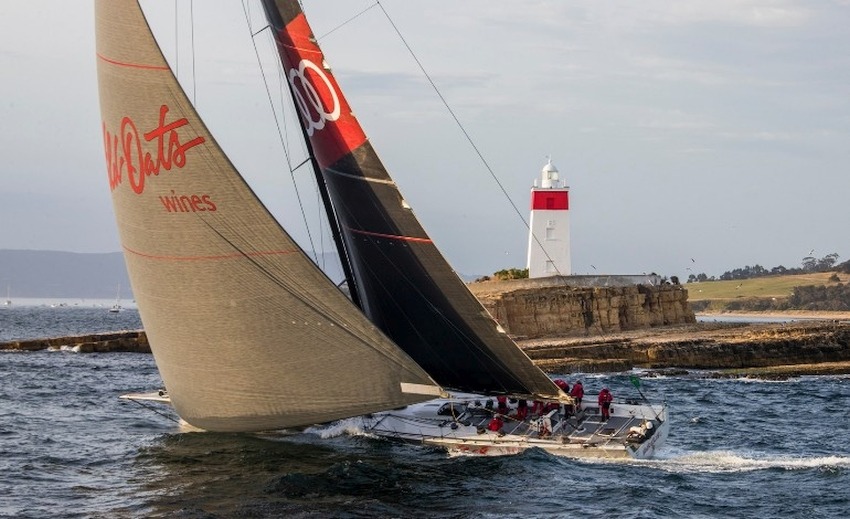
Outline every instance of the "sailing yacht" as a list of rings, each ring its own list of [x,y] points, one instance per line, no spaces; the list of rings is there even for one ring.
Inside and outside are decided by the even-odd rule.
[[[98,75],[108,178],[126,263],[142,321],[166,390],[128,398],[168,402],[188,425],[211,431],[255,431],[299,427],[359,416],[367,431],[380,436],[431,444],[475,454],[509,454],[544,445],[554,454],[566,454],[574,442],[581,451],[620,452],[633,457],[649,456],[664,439],[668,423],[664,406],[624,402],[619,408],[624,422],[613,427],[600,424],[582,441],[580,432],[591,428],[590,412],[571,423],[567,411],[575,402],[529,359],[470,292],[428,236],[368,140],[331,71],[297,0],[261,0],[299,121],[345,275],[349,296],[328,279],[273,217],[225,155],[193,107],[161,53],[137,0],[96,0]],[[484,400],[500,397],[550,403],[550,414],[520,420],[517,428],[479,433],[481,420],[495,413]],[[637,425],[654,432],[627,442],[624,433]],[[411,415],[428,418],[427,427],[404,428]]]
[[[113,313],[117,313],[121,312],[123,308],[122,307],[120,303],[120,284],[119,284],[117,289],[116,300],[112,307],[108,308],[108,312]]]

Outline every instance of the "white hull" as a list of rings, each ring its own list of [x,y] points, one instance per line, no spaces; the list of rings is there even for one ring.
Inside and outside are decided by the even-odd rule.
[[[441,447],[453,454],[496,456],[517,454],[531,448],[538,448],[559,456],[576,457],[645,459],[652,457],[664,442],[669,431],[666,405],[652,405],[633,402],[615,402],[612,406],[611,418],[604,422],[600,420],[597,406],[585,405],[581,412],[564,420],[562,409],[549,413],[547,424],[551,432],[540,437],[538,419],[520,421],[507,419],[500,432],[487,430],[487,425],[494,414],[494,410],[485,408],[487,397],[464,396],[459,398],[439,399],[393,411],[373,414],[363,418],[365,432],[386,438]],[[653,424],[652,431],[641,437],[629,431],[648,422]],[[450,405],[455,407],[456,415],[452,417]],[[516,413],[514,405],[508,415]]]
[[[359,428],[365,433],[394,440],[440,447],[455,455],[500,456],[518,454],[530,448],[538,448],[557,456],[580,458],[621,458],[650,459],[663,444],[669,432],[667,404],[653,405],[629,401],[612,403],[610,420],[602,422],[598,407],[585,405],[581,411],[565,419],[562,410],[555,410],[542,417],[535,417],[522,421],[508,419],[500,432],[487,430],[487,426],[495,411],[485,405],[489,398],[472,395],[464,395],[448,399],[437,399],[396,410],[359,417]],[[122,395],[121,398],[142,403],[151,402],[170,405],[170,397],[162,390],[157,392]],[[653,423],[651,431],[641,438],[630,434],[630,430],[646,423]],[[542,420],[551,432],[542,438],[538,431]],[[202,431],[183,422],[187,426],[184,431]],[[509,415],[516,413],[516,405],[511,405]]]

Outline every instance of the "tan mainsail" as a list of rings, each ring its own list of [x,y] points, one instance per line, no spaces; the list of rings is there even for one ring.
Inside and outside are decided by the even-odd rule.
[[[424,400],[426,396],[402,391],[435,392],[439,390],[427,374],[391,341],[375,328],[302,252],[258,200],[213,139],[178,84],[155,41],[137,0],[96,0],[98,73],[108,176],[116,217],[133,289],[156,362],[175,409],[184,420],[203,429],[221,431],[255,431],[320,423]]]

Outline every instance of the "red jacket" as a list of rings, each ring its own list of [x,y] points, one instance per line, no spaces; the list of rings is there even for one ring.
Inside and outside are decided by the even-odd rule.
[[[582,384],[577,382],[573,387],[570,393],[570,397],[571,396],[574,398],[583,398],[584,394],[584,392]]]
[[[603,389],[599,394],[598,398],[598,402],[601,407],[604,403],[608,403],[612,402],[613,396],[608,389]]]
[[[496,416],[490,421],[488,425],[488,429],[491,431],[496,431],[494,432],[500,431],[504,423],[502,419],[500,417]]]

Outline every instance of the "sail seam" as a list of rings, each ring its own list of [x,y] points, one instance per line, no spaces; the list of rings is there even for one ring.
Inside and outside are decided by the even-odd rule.
[[[99,53],[96,53],[97,57],[103,61],[114,65],[123,67],[132,68],[142,69],[147,70],[161,70],[165,71],[170,70],[168,66],[154,65],[140,64],[120,61],[113,59],[107,57]]]
[[[198,261],[221,260],[241,258],[248,256],[261,257],[266,256],[285,255],[294,253],[299,251],[293,250],[267,251],[260,251],[245,253],[238,253],[209,256],[170,256],[149,254],[134,250],[126,246],[122,246],[123,249],[135,255],[151,259],[162,260],[187,261]]]
[[[354,233],[364,235],[383,238],[406,241],[422,243],[433,243],[431,239],[397,235],[386,234],[355,229],[349,227],[348,230]]]
[[[309,297],[309,293],[300,292],[285,283],[268,268],[259,262],[256,258],[263,257],[263,253],[244,251],[202,217],[201,221],[223,240],[252,264],[271,281],[294,297],[301,301],[304,305],[318,315],[323,316],[332,323],[336,324],[352,338],[379,355],[392,362],[401,369],[412,374],[413,370],[403,365],[403,358],[407,354],[402,351],[394,352],[383,350],[367,337],[361,335],[350,328],[342,314],[320,304],[318,300]],[[402,353],[402,357],[398,357],[398,353]],[[377,328],[371,328],[381,333]]]
[[[391,180],[384,179],[372,178],[361,175],[357,175],[346,173],[330,168],[326,168],[325,171],[331,173],[335,175],[353,179],[376,183],[393,186],[397,186],[395,182]]]
[[[306,53],[322,55],[321,50],[316,50],[308,48],[299,47],[295,45],[288,44],[284,42],[281,42],[280,45],[289,49],[295,50],[301,53]]]

